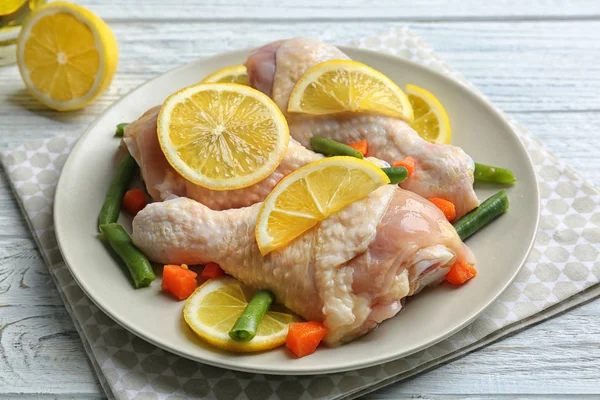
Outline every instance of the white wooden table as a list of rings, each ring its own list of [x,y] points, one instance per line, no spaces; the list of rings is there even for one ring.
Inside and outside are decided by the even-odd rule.
[[[600,3],[596,0],[491,0],[362,1],[356,0],[257,0],[251,5],[242,0],[106,0],[77,1],[102,16],[113,29],[121,46],[118,72],[108,92],[85,110],[68,113],[51,112],[32,99],[24,89],[15,66],[0,68],[0,152],[31,140],[67,132],[79,133],[111,103],[145,81],[169,69],[199,57],[231,49],[254,46],[280,38],[301,35],[342,43],[401,24],[409,25],[504,110],[513,115],[552,150],[600,187]],[[0,175],[0,397],[21,398],[103,398],[103,394],[86,357],[79,338],[51,280],[15,202],[3,171]],[[600,300],[596,300],[432,371],[366,396],[370,399],[427,398],[435,399],[528,398],[600,399]]]

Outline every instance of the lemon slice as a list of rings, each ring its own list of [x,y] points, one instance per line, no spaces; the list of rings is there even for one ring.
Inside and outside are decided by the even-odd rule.
[[[288,105],[288,112],[295,112],[316,115],[323,115],[347,112],[358,112],[385,115],[410,121],[414,118],[412,108],[405,93],[390,79],[383,74],[364,64],[350,60],[330,60],[318,64],[307,70],[294,87]]]
[[[200,83],[234,83],[244,85],[248,85],[248,79],[247,70],[245,65],[236,65],[238,66],[226,67],[221,69],[211,74],[203,79]]]
[[[21,8],[25,3],[28,0],[3,0],[0,4],[0,16],[3,16],[11,14],[15,12]]]
[[[193,331],[201,338],[207,342],[221,349],[237,352],[251,352],[269,350],[285,344],[289,324],[297,320],[294,315],[280,312],[270,311],[265,315],[258,327],[257,334],[251,341],[242,343],[233,341],[228,333],[244,310],[248,302],[241,284],[233,278],[210,279],[202,285],[187,299],[183,313],[184,319]]]
[[[324,159],[311,163],[293,172],[281,180],[266,198],[259,212],[255,234],[260,251],[264,255],[287,244],[297,237],[329,216],[352,203],[365,197],[375,189],[390,182],[388,176],[378,167],[368,161],[346,156],[338,156]]]
[[[451,129],[448,116],[443,106],[433,94],[426,90],[415,85],[407,84],[406,91],[414,112],[414,119],[410,126],[424,139],[433,143],[442,143],[449,144],[451,140]]]
[[[100,95],[109,85],[114,75],[118,59],[118,49],[116,40],[112,32],[105,22],[85,8],[66,2],[55,2],[41,7],[26,20],[17,41],[17,60],[20,72],[25,84],[33,96],[50,108],[61,111],[78,109],[83,107]]]
[[[278,166],[286,151],[289,141],[289,132],[286,120],[274,102],[262,93],[247,86],[228,83],[201,83],[180,90],[167,98],[158,116],[157,127],[160,145],[169,163],[186,179],[199,185],[215,190],[227,190],[247,187],[269,176]]]

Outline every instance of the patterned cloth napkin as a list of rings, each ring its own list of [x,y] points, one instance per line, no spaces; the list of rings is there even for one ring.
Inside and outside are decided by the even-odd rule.
[[[534,161],[539,180],[543,211],[535,245],[524,267],[508,290],[474,323],[448,339],[411,356],[381,365],[350,372],[319,376],[273,376],[234,372],[193,362],[162,350],[129,333],[104,314],[88,299],[77,285],[63,262],[54,236],[52,213],[53,198],[58,176],[76,138],[61,136],[28,144],[3,154],[2,161],[18,200],[69,313],[72,318],[108,398],[113,399],[238,399],[243,400],[266,399],[351,399],[456,358],[495,340],[600,295],[600,193],[581,177],[547,151],[520,126],[513,124]],[[457,74],[412,32],[405,28],[398,28],[384,34],[364,39],[351,44],[357,46],[395,54],[426,65],[449,75],[469,86],[467,81]]]

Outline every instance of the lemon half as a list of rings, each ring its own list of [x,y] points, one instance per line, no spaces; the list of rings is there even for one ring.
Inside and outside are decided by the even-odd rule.
[[[115,73],[118,59],[118,47],[114,34],[102,19],[83,7],[65,2],[54,2],[41,7],[25,21],[17,41],[17,60],[20,72],[25,84],[33,96],[48,107],[59,111],[79,109],[88,104],[101,94],[110,84]]]

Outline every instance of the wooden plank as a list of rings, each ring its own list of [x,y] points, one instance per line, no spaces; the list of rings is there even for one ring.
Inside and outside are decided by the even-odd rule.
[[[0,377],[12,377],[16,370],[21,378],[0,384],[0,394],[33,393],[40,390],[60,394],[77,393],[76,398],[92,395],[99,389],[84,354],[71,322],[63,307],[26,227],[8,187],[4,180],[0,186],[0,244],[0,325],[6,333],[0,336],[0,344],[8,358],[4,361],[0,357]],[[600,389],[595,378],[600,367],[600,351],[596,339],[600,331],[596,316],[600,313],[600,301],[596,301],[558,318],[526,331],[422,376],[377,392],[367,399],[393,399],[421,394],[431,395],[431,399],[450,399],[445,394],[454,393],[458,399],[472,391],[478,391],[485,398],[495,394],[547,393],[599,393]],[[600,145],[586,146],[583,136],[586,132],[597,131],[600,113],[528,113],[518,115],[517,119],[534,133],[540,136],[572,164],[581,163],[582,169],[596,184],[600,184],[600,169],[594,157]],[[42,336],[52,335],[52,346],[40,345],[40,340],[35,334]],[[61,374],[56,374],[56,362],[61,364]],[[532,370],[532,365],[539,365],[540,369]],[[20,337],[19,332],[32,332]],[[516,381],[520,382],[517,390],[514,385]],[[84,370],[73,369],[82,365]],[[50,133],[59,134],[62,129]],[[63,387],[69,389],[61,393]]]
[[[249,2],[242,0],[177,0],[166,3],[160,0],[120,0],[108,2],[101,0],[85,0],[78,2],[111,21],[128,20],[146,20],[161,21],[173,19],[178,21],[280,21],[303,20],[307,21],[324,20],[330,21],[353,20],[418,21],[457,20],[463,21],[482,20],[577,19],[597,18],[600,14],[600,4],[593,0],[540,0],[524,2],[516,0],[481,1],[475,0],[427,0],[423,1],[371,0],[330,0],[326,2],[285,0],[261,0]]]
[[[315,36],[338,44],[394,26],[398,20],[440,20],[447,14],[451,20],[552,19],[573,18],[592,21],[568,22],[529,22],[411,23],[412,27],[457,68],[485,92],[497,105],[513,114],[549,147],[600,186],[599,135],[593,135],[600,127],[600,56],[598,36],[600,22],[593,20],[598,13],[598,3],[590,1],[535,1],[524,9],[521,2],[505,0],[485,4],[472,0],[444,5],[438,0],[398,5],[390,0],[376,3],[351,0],[338,5],[296,5],[293,12],[283,9],[291,0],[279,2],[263,0],[248,7],[239,0],[185,3],[181,0],[166,7],[162,1],[113,1],[109,6],[98,0],[90,0],[85,3],[111,21],[121,47],[121,58],[117,77],[108,92],[97,102],[85,110],[68,113],[57,113],[44,109],[27,94],[14,67],[0,68],[0,151],[36,138],[65,133],[77,135],[113,101],[148,79],[173,67],[205,55],[236,48],[255,46],[277,38],[295,35]],[[21,393],[42,398],[94,398],[102,395],[73,327],[42,262],[8,187],[4,174],[0,173],[0,369],[0,393],[12,398]],[[370,395],[369,399],[393,399],[420,396],[437,400],[445,399],[512,398],[517,394],[527,394],[523,398],[565,398],[564,393],[584,393],[570,398],[598,398],[600,390],[597,372],[600,368],[600,355],[597,343],[600,302],[596,301],[427,374]],[[348,22],[302,22],[312,18],[323,21],[337,19]],[[190,23],[174,24],[169,19],[189,19]],[[128,22],[137,18],[145,19],[143,23]],[[203,23],[206,21],[224,20],[220,23]]]
[[[1,238],[0,243],[0,333],[0,394],[8,396],[15,393],[46,393],[72,395],[76,393],[96,396],[102,391],[83,350],[81,341],[48,273],[32,239]],[[5,213],[10,211],[13,216],[13,224],[20,223],[15,207],[2,202],[3,217],[2,224],[4,228],[6,222]]]
[[[558,318],[548,321],[423,375],[391,386],[366,397],[368,399],[396,399],[419,395],[434,399],[447,399],[464,398],[463,394],[479,393],[480,399],[498,395],[577,393],[586,394],[600,394],[597,373],[600,368],[600,349],[597,343],[600,327],[596,321],[600,310],[600,299],[589,304],[577,308]],[[30,239],[12,243],[12,251],[6,251],[5,241],[0,241],[0,304],[2,308],[0,315],[0,344],[4,350],[0,363],[0,393],[8,394],[41,392],[59,394],[76,393],[92,397],[100,390],[91,371],[71,322],[63,307],[44,266]],[[3,210],[11,209],[1,204]],[[57,363],[60,371],[57,375]]]
[[[600,41],[595,39],[600,29],[600,22],[581,22],[574,25],[563,22],[544,23],[518,23],[417,24],[410,26],[421,35],[457,69],[470,79],[501,108],[508,112],[587,110],[600,110]],[[391,27],[396,24],[352,23],[331,24],[317,23],[260,25],[249,23],[189,23],[175,25],[152,23],[127,24],[115,23],[113,28],[120,42],[120,61],[117,74],[111,87],[101,98],[85,110],[71,113],[55,113],[46,109],[31,97],[23,87],[16,66],[0,69],[0,119],[11,134],[6,136],[0,148],[5,148],[37,134],[41,126],[76,133],[117,99],[145,81],[174,67],[201,57],[232,49],[256,46],[277,38],[304,35],[318,37],[334,43],[341,43],[364,36],[366,32],[377,32]],[[239,31],[248,33],[240,36]]]
[[[544,147],[551,151],[585,177],[594,185],[600,188],[600,158],[597,154],[600,150],[600,112],[571,112],[563,113],[551,112],[549,113],[529,113],[513,114],[514,118],[527,128],[530,133],[542,141]]]
[[[401,396],[418,395],[423,394],[446,399],[474,393],[486,398],[488,394],[509,396],[526,395],[540,395],[543,399],[547,395],[555,395],[559,398],[571,398],[570,394],[585,394],[593,398],[600,397],[600,384],[598,372],[600,368],[600,349],[596,339],[600,333],[597,316],[600,311],[600,299],[572,310],[559,317],[548,321],[470,354],[465,357],[404,382],[392,385],[368,396],[368,400],[383,399],[396,399]]]

